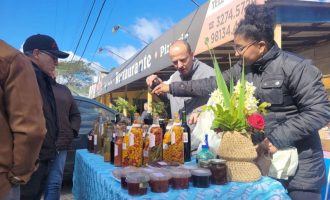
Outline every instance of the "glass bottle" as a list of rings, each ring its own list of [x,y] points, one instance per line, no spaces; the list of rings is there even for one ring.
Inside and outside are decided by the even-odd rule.
[[[162,129],[159,124],[159,119],[158,115],[155,115],[152,126],[150,127],[148,136],[149,140],[149,161],[158,161],[162,160],[162,148],[163,144],[162,137],[163,136]]]
[[[114,161],[115,149],[114,150],[115,146],[116,135],[117,137],[114,126],[112,123],[109,125],[110,139],[110,163],[113,164],[114,164]]]
[[[129,145],[129,131],[127,126],[125,126],[123,134],[123,138],[122,151],[122,166],[125,167],[129,165],[128,147]]]
[[[117,135],[116,140],[114,146],[114,166],[118,167],[122,166],[122,153],[123,137],[123,131],[121,129],[117,129]]]
[[[191,161],[191,137],[190,128],[187,123],[187,120],[186,111],[182,111],[181,121],[182,120],[181,126],[183,129],[183,133],[184,151],[184,162],[188,162]]]
[[[92,129],[88,134],[88,139],[87,148],[88,152],[93,153],[94,149],[94,129]]]
[[[139,122],[138,115],[136,115],[136,117],[134,120],[134,122],[131,129],[129,133],[129,144],[128,149],[129,161],[129,165],[139,167],[142,165],[143,152],[143,130],[140,123]]]
[[[198,153],[196,159],[196,161],[199,165],[199,161],[204,160],[209,161],[207,160],[213,159],[215,158],[214,154],[210,151],[209,152],[208,140],[208,136],[209,135],[205,134],[205,142],[203,143],[206,143],[202,145],[202,150]]]

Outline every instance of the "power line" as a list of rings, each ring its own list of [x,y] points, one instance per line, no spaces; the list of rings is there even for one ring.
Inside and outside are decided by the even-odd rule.
[[[190,0],[198,7],[200,7],[200,5],[194,0]]]
[[[95,0],[94,0],[90,10],[87,18],[83,29],[81,33],[80,37],[74,51],[71,61],[72,62],[75,55],[76,55],[78,47],[79,46],[83,35],[85,31],[85,29],[89,20],[93,9],[95,4]]]
[[[79,60],[80,61],[82,57],[83,57],[88,45],[92,35],[93,35],[95,28],[98,22],[98,21],[103,9],[106,2],[106,0],[104,0],[104,1],[100,10],[98,14],[97,18],[95,22],[92,30],[90,34],[87,42],[84,49],[82,54]]]

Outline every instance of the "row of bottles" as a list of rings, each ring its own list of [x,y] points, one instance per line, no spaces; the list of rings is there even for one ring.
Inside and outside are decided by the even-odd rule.
[[[102,122],[102,116],[100,115],[97,122],[94,125],[94,129],[88,136],[88,148],[89,152],[95,153],[103,155],[105,162],[109,162],[117,166],[127,166],[129,165],[139,167],[143,165],[146,165],[150,162],[163,160],[165,161],[183,163],[191,160],[191,142],[190,130],[186,118],[186,113],[182,112],[181,118],[183,122],[181,122],[178,114],[175,115],[174,123],[166,127],[166,132],[165,134],[159,122],[159,118],[155,115],[152,125],[144,124],[143,126],[139,120],[134,120],[132,126],[128,127],[123,124],[119,124],[115,125],[108,120]]]

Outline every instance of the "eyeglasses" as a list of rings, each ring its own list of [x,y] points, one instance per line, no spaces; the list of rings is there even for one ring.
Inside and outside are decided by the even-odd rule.
[[[53,59],[54,62],[57,62],[58,61],[58,57],[46,51],[42,50],[40,50],[40,52],[45,54],[49,56]]]
[[[238,47],[237,45],[233,45],[234,51],[239,54],[241,55],[244,54],[244,53],[248,48],[256,43],[257,43],[257,41],[253,41],[247,44],[248,45]]]

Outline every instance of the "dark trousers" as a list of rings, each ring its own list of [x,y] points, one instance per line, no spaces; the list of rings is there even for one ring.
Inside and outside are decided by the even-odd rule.
[[[288,193],[292,200],[321,200],[321,194],[319,190],[288,190]],[[283,187],[287,188],[288,186],[288,182],[287,180],[277,179],[275,180],[279,181],[283,186]]]
[[[26,185],[21,185],[21,190],[20,199],[23,200],[40,200],[45,190],[45,187],[47,183],[47,179],[51,163],[51,161],[40,161],[39,164],[38,169],[32,174],[31,178]]]

